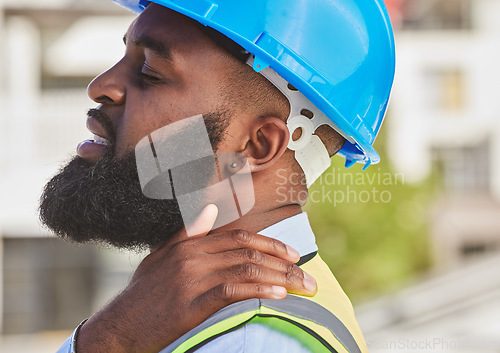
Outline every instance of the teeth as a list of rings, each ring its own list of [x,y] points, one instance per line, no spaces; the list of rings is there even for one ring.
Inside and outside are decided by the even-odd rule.
[[[110,142],[106,139],[97,135],[96,136],[95,134],[93,139],[95,143],[104,145],[108,145],[109,143]]]

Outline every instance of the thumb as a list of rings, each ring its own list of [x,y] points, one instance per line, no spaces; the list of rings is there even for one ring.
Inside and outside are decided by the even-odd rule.
[[[187,237],[191,237],[204,236],[209,233],[213,226],[216,220],[218,213],[218,207],[214,204],[209,204],[204,208],[200,214],[195,220],[195,221],[188,225],[186,225],[185,230]]]
[[[159,246],[152,251],[157,251],[163,248],[166,248],[170,245],[176,244],[189,238],[201,237],[207,235],[212,228],[216,220],[218,213],[218,207],[214,204],[208,204],[202,211],[194,221],[180,230],[176,233],[170,239]]]

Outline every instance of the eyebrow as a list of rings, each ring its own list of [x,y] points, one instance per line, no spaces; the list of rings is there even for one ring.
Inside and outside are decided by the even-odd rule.
[[[149,49],[153,51],[165,60],[172,61],[172,57],[170,48],[164,43],[150,36],[145,34],[141,34],[136,38],[134,38],[132,42],[137,46]],[[127,33],[123,37],[124,44],[128,43],[127,42]]]

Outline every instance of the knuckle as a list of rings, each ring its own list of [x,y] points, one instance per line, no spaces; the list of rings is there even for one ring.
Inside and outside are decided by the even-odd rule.
[[[242,270],[242,274],[245,279],[249,281],[253,281],[259,278],[260,274],[260,270],[259,267],[251,263],[246,263],[248,264],[244,264]]]
[[[302,271],[299,267],[292,263],[287,262],[286,265],[286,272],[288,273],[292,273],[296,275],[301,275]]]
[[[258,298],[259,297],[266,295],[267,293],[268,292],[266,287],[260,284],[256,284],[254,288],[255,288],[255,294]]]
[[[197,259],[193,257],[189,256],[185,256],[184,258],[178,259],[176,263],[178,267],[179,271],[185,272],[189,272],[197,268]]]
[[[263,261],[263,255],[258,251],[254,249],[249,249],[245,251],[246,255],[246,258],[252,263],[257,264],[261,264]]]
[[[290,272],[286,272],[285,275],[285,283],[289,286],[291,286],[295,284],[297,277],[296,275]]]
[[[223,299],[227,301],[233,300],[231,299],[235,297],[236,292],[236,288],[234,284],[228,283],[222,283],[217,286],[217,288],[218,296]]]
[[[271,242],[271,246],[273,251],[278,252],[286,252],[286,246],[281,242],[275,239],[272,239]]]
[[[236,243],[241,245],[245,245],[249,244],[251,240],[251,235],[246,231],[241,229],[237,229],[232,231],[231,235],[233,239]]]
[[[182,242],[176,243],[176,244],[172,246],[171,250],[164,256],[166,257],[173,258],[177,258],[184,259],[189,257],[195,254],[198,248],[196,242],[188,241],[184,241]]]

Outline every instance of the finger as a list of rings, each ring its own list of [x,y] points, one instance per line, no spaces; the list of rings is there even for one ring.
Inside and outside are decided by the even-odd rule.
[[[278,286],[286,288],[289,293],[311,296],[315,295],[317,291],[317,285],[313,277],[306,273],[304,273],[304,277],[298,276],[293,273],[271,269],[263,266],[250,263],[246,263],[220,270],[213,274],[215,280],[224,279],[224,282],[235,283],[262,283],[262,284]]]
[[[169,240],[162,244],[161,248],[164,248],[171,244],[175,244],[180,242],[191,238],[202,237],[206,235],[212,228],[214,224],[218,214],[218,210],[217,206],[213,204],[210,204],[205,207],[197,218],[190,224],[186,226],[173,235]]]
[[[267,254],[275,256],[294,263],[300,260],[300,254],[294,249],[278,240],[257,234],[248,232],[243,230],[232,230],[217,234],[215,234],[199,240],[199,246],[207,253],[218,253],[226,251],[251,248]]]
[[[254,249],[237,249],[215,254],[210,254],[212,261],[209,262],[214,266],[205,268],[212,273],[230,267],[231,267],[248,263],[259,265],[265,268],[283,272],[288,272],[304,279],[304,271],[295,264],[270,255],[266,254]]]
[[[192,304],[199,310],[209,311],[213,312],[219,310],[228,305],[236,302],[254,298],[265,299],[284,299],[287,294],[287,290],[283,287],[258,283],[222,283],[212,288],[195,299]]]
[[[195,221],[189,225],[185,226],[186,233],[188,237],[200,236],[204,236],[209,233],[213,226],[217,217],[218,213],[218,207],[214,204],[208,204],[203,210]]]

